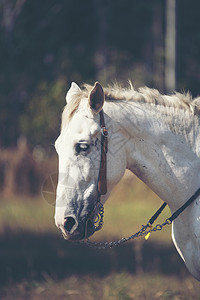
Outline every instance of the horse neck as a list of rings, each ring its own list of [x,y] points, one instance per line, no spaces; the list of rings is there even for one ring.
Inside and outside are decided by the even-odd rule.
[[[121,131],[124,136],[124,146],[127,157],[127,167],[152,189],[159,197],[168,203],[172,211],[176,209],[186,201],[200,186],[200,149],[199,120],[190,113],[183,110],[175,111],[174,109],[155,105],[135,103],[131,101],[125,102],[123,101],[112,105],[112,109],[108,111],[118,127],[120,122]]]

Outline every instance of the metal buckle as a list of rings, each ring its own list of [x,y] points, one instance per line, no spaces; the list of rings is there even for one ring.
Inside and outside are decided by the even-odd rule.
[[[108,135],[108,132],[106,128],[107,127],[102,127],[101,130],[101,134],[105,137],[109,136]]]

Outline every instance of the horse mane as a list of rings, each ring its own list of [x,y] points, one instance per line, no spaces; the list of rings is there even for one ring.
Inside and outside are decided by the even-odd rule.
[[[175,92],[170,95],[165,95],[161,94],[158,90],[146,87],[142,87],[135,89],[129,80],[129,88],[124,88],[117,84],[104,88],[105,98],[106,101],[121,100],[125,100],[129,101],[132,100],[136,102],[153,104],[168,107],[173,107],[179,109],[192,109],[191,105],[200,110],[200,97],[193,99],[189,92],[185,93],[181,93]],[[84,84],[83,87],[87,91],[85,95],[87,98],[90,92],[93,87],[92,85]]]
[[[142,87],[137,89],[135,89],[129,80],[129,88],[124,88],[117,84],[103,88],[105,96],[105,100],[110,102],[118,100],[123,101],[135,101],[133,102],[152,104],[157,106],[172,107],[176,109],[181,109],[186,110],[195,114],[200,114],[200,97],[193,99],[189,92],[185,93],[180,93],[176,92],[170,95],[165,95],[161,94],[158,90],[146,87]],[[76,99],[71,103],[71,102],[65,106],[62,116],[62,128],[66,125],[67,120],[70,120],[74,113],[77,109],[80,103],[82,98],[88,98],[89,94],[93,87],[93,86],[88,84],[84,84],[82,89],[79,94],[76,95]]]

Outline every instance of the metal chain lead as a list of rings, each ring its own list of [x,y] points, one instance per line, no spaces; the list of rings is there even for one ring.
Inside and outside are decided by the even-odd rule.
[[[153,227],[148,223],[146,225],[142,225],[142,228],[136,233],[126,238],[122,238],[118,240],[109,242],[91,242],[89,239],[85,241],[79,242],[82,244],[84,244],[92,248],[97,249],[103,249],[112,248],[120,245],[132,239],[134,239],[148,234],[152,232],[160,231],[162,230],[164,226],[169,225],[172,223],[170,219],[166,219],[164,223],[162,224],[157,224],[157,225]],[[98,226],[97,229],[99,226],[98,224]]]
[[[95,231],[99,231],[103,226],[104,222],[103,221],[104,213],[104,209],[103,204],[99,201],[97,204],[98,211],[98,215],[96,216],[98,216],[98,220],[97,221],[98,225],[95,227]]]
[[[80,242],[92,248],[101,249],[111,248],[117,246],[130,240],[144,235],[148,237],[148,236],[151,232],[160,231],[162,230],[164,226],[172,224],[173,221],[191,204],[200,194],[200,187],[182,206],[171,215],[171,217],[167,218],[163,224],[157,224],[157,225],[153,227],[152,225],[153,223],[157,218],[167,204],[165,202],[152,217],[148,222],[146,225],[142,225],[142,228],[136,233],[126,238],[122,238],[118,240],[109,242],[92,242],[88,239],[84,241]],[[100,197],[98,200],[99,200],[97,204],[99,208],[99,212],[100,218],[98,226],[97,226],[95,231],[96,231],[102,228],[103,222],[103,217],[104,213],[103,206],[100,201]]]
[[[88,246],[92,248],[101,249],[111,248],[117,246],[130,240],[145,235],[147,240],[149,235],[151,232],[160,231],[162,230],[164,226],[172,224],[173,221],[191,204],[200,194],[200,187],[182,206],[171,215],[171,217],[167,218],[163,224],[157,224],[157,225],[153,227],[152,225],[164,208],[165,208],[167,204],[165,201],[162,205],[157,211],[151,218],[146,225],[142,225],[142,228],[136,233],[126,238],[122,238],[118,240],[109,242],[92,242],[88,239],[82,242],[83,243]],[[103,206],[100,201],[100,197],[98,203],[99,211],[98,215],[100,215],[100,219],[99,224],[96,228],[95,232],[96,231],[102,228],[103,222],[103,216],[104,212],[103,210]]]

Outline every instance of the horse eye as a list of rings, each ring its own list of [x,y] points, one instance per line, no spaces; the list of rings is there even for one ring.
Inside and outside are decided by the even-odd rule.
[[[76,153],[78,154],[82,152],[84,153],[88,151],[87,150],[91,147],[86,143],[82,142],[78,143],[77,143],[75,147]]]

